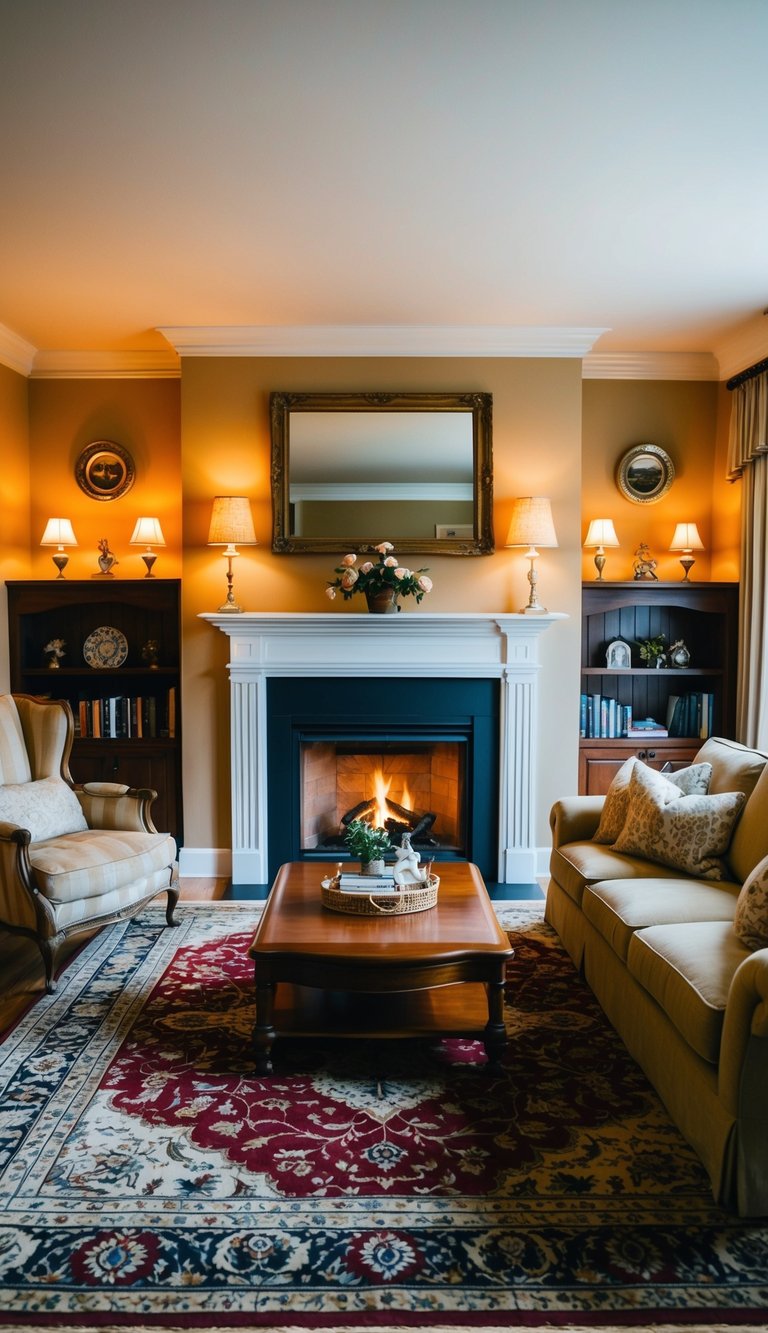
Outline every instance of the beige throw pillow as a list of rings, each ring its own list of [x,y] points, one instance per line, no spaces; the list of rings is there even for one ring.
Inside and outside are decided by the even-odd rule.
[[[621,767],[614,777],[606,795],[598,829],[593,837],[593,841],[606,844],[614,844],[624,828],[629,804],[629,785],[632,772],[637,763],[646,768],[635,756],[631,756]],[[713,767],[708,763],[700,763],[663,775],[684,794],[707,794]]]
[[[744,883],[737,901],[734,922],[734,930],[739,939],[752,950],[768,946],[768,857],[764,857],[753,870]]]
[[[701,878],[716,880],[727,878],[729,872],[722,858],[729,845],[736,821],[746,800],[744,793],[737,792],[714,795],[681,795],[678,787],[665,777],[641,764],[636,764],[630,776],[628,813],[624,827],[614,845],[616,851],[640,856]]]
[[[62,779],[51,777],[21,784],[7,784],[0,787],[0,819],[29,830],[32,843],[73,832],[84,831],[88,826],[78,799],[70,787]]]

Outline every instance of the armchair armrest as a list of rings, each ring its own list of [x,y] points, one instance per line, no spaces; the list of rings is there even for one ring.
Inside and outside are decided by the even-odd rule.
[[[761,1082],[764,1093],[768,1096],[768,947],[751,953],[739,966],[732,979],[725,1011],[720,1053],[719,1074],[720,1097],[727,1109],[738,1116],[740,1099],[744,1093],[746,1063],[761,1060]],[[759,1110],[762,1118],[768,1112],[764,1102]]]
[[[89,783],[75,786],[75,792],[90,829],[147,832],[158,832],[150,816],[150,808],[157,795],[156,791],[147,788],[133,789],[117,783]]]
[[[575,796],[561,799],[554,804],[550,813],[550,825],[552,832],[553,847],[557,848],[569,842],[588,840],[592,838],[597,829],[604,802],[604,796]]]

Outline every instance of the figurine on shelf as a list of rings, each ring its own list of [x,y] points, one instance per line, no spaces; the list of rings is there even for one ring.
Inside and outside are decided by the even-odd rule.
[[[66,641],[59,638],[54,638],[46,644],[43,650],[48,656],[47,665],[49,669],[59,669],[61,660],[65,654]]]
[[[148,667],[152,670],[158,670],[159,645],[157,640],[149,639],[143,646],[141,652],[142,659],[147,663]]]
[[[92,577],[113,577],[113,568],[119,563],[116,557],[109,547],[108,538],[102,538],[98,544],[98,549],[100,553],[98,558],[99,574]]]
[[[645,542],[641,542],[635,554],[636,558],[634,564],[634,580],[641,580],[645,579],[658,581],[658,576],[655,571],[658,562],[650,556],[650,551],[648,546]]]
[[[690,664],[691,657],[684,640],[680,639],[670,646],[669,653],[670,662],[673,667],[680,668],[687,668]]]

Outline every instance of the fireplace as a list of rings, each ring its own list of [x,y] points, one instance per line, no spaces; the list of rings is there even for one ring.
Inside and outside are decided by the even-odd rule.
[[[466,849],[488,880],[510,885],[535,883],[537,864],[534,830],[535,771],[538,736],[538,645],[541,634],[564,616],[558,614],[418,612],[382,617],[350,612],[204,614],[202,618],[226,635],[229,641],[232,844],[232,880],[235,885],[268,886],[277,864],[319,851],[301,844],[300,758],[302,728],[325,728],[331,740],[346,742],[337,728],[354,723],[362,740],[366,727],[376,727],[375,740],[408,744],[427,739],[449,741],[440,729],[458,725],[457,718],[472,723],[464,743]],[[445,686],[492,685],[493,708],[452,707],[449,718],[425,717],[424,710]],[[300,698],[285,712],[278,688],[301,681]],[[390,690],[387,725],[377,710],[384,690]],[[402,725],[426,727],[427,735],[403,737]],[[333,703],[335,725],[330,728],[327,703]],[[321,716],[312,718],[316,700],[321,699]],[[291,806],[290,819],[283,818],[285,802]],[[282,740],[276,745],[273,736],[282,730]],[[280,804],[272,799],[277,786]],[[293,711],[290,727],[284,720]]]
[[[360,818],[386,830],[395,846],[406,829],[424,859],[466,859],[474,861],[488,879],[496,880],[499,795],[499,685],[495,680],[382,680],[372,689],[370,679],[270,679],[267,690],[267,769],[270,774],[268,808],[270,876],[286,861],[308,859],[343,861],[349,856],[343,836],[349,821]]]

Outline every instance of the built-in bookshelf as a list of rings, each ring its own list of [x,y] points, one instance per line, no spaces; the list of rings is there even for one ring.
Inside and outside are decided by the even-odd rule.
[[[122,580],[116,578],[87,580],[15,581],[7,582],[11,689],[15,692],[68,700],[74,714],[75,736],[70,766],[75,781],[114,781],[157,790],[158,796],[151,809],[156,827],[182,839],[180,668],[180,581],[156,579]],[[60,657],[45,648],[55,640],[61,641]]]
[[[606,582],[597,580],[583,585],[579,790],[590,795],[604,793],[621,764],[633,753],[659,769],[669,762],[674,767],[689,764],[708,735],[733,736],[734,723],[739,584],[719,583]],[[640,658],[639,643],[662,637],[668,650],[682,639],[691,657],[688,666],[647,667]],[[627,645],[628,652],[613,652],[611,666],[606,659],[610,644]],[[617,657],[630,664],[617,667]]]

